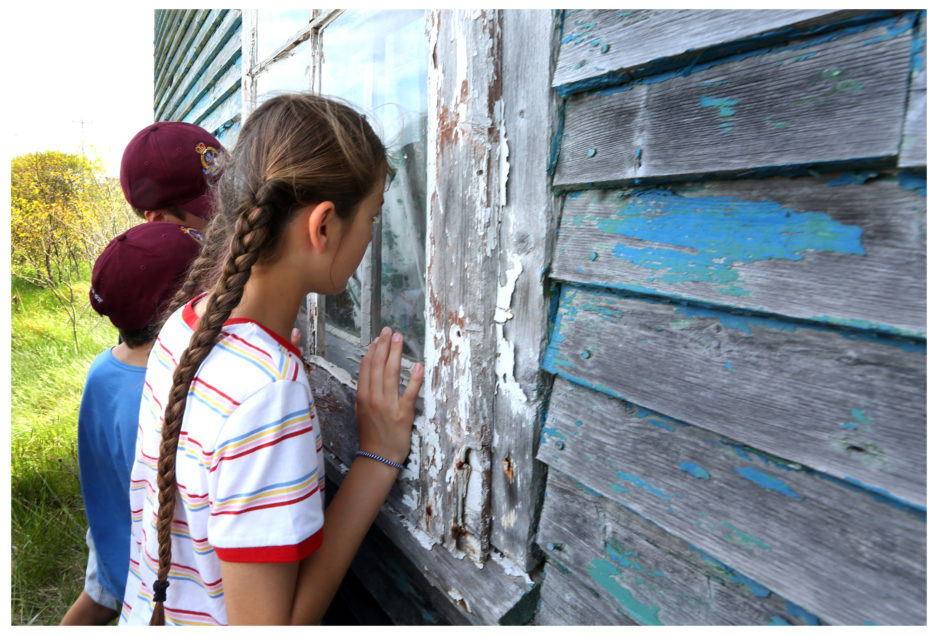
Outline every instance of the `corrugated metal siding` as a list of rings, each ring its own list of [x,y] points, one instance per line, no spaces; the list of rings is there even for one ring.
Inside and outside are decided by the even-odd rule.
[[[566,100],[556,144],[554,184],[564,203],[551,272],[559,290],[557,316],[542,368],[556,376],[537,457],[550,466],[538,541],[548,558],[538,622],[548,624],[923,624],[926,619],[926,197],[923,98],[925,13],[837,11],[576,11],[565,13],[561,49],[553,83]]]
[[[215,135],[226,146],[233,145],[240,125],[241,111],[241,12],[237,10],[156,10],[155,17],[154,113],[156,121],[185,121],[199,125]]]

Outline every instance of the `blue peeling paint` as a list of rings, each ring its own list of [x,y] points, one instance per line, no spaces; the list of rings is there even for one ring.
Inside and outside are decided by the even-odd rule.
[[[802,260],[807,251],[823,251],[841,254],[865,255],[861,227],[842,224],[823,212],[796,212],[773,202],[750,202],[731,197],[686,197],[664,190],[653,189],[634,193],[615,218],[598,220],[597,227],[601,231],[655,244],[676,247],[641,247],[616,244],[611,254],[654,272],[647,281],[670,283],[706,282],[720,285],[719,290],[731,295],[748,295],[748,291],[735,284],[740,277],[735,264],[775,259]]]
[[[617,471],[616,475],[620,480],[625,481],[640,489],[645,490],[662,498],[668,500],[672,498],[649,483],[635,476],[626,473],[622,471]],[[616,487],[623,488],[616,484],[611,484],[612,488]],[[620,490],[620,492],[625,492],[624,490]]]
[[[807,623],[805,624],[817,626],[820,625],[820,621],[818,617],[792,602],[788,601],[786,603],[786,611],[793,616],[801,619]]]
[[[802,499],[803,497],[791,490],[787,484],[782,480],[757,469],[752,467],[745,468],[734,468],[734,471],[751,481],[766,489],[778,492],[794,499]]]
[[[691,544],[687,544],[688,548],[701,556],[705,564],[717,570],[721,575],[725,576],[733,583],[746,585],[755,597],[766,598],[770,596],[771,590],[755,580],[742,574],[736,570],[718,560],[707,553]]]
[[[718,98],[714,98],[704,95],[700,96],[700,103],[702,107],[716,109],[722,121],[721,125],[722,129],[719,134],[724,134],[728,132],[733,128],[733,123],[724,120],[734,115],[736,111],[733,107],[739,103],[739,100],[728,97]]]
[[[771,619],[766,625],[773,626],[790,626],[790,624],[780,616],[774,615]]]
[[[625,609],[629,615],[640,623],[646,625],[664,625],[658,616],[659,607],[652,605],[647,606],[637,600],[628,589],[619,584],[615,579],[622,573],[616,566],[602,559],[594,559],[588,569],[589,576],[611,595]]]
[[[916,192],[921,196],[926,197],[927,186],[927,182],[925,174],[912,171],[902,171],[899,175],[898,182],[900,187]]]
[[[706,469],[695,463],[686,461],[680,462],[680,468],[684,471],[699,479],[707,480],[710,479],[710,475]]]
[[[725,365],[727,369],[729,372],[733,372],[733,366],[731,362],[729,360]]]

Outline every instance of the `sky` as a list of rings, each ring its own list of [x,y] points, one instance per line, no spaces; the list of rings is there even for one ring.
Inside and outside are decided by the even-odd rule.
[[[153,120],[153,8],[146,6],[89,4],[85,3],[55,4],[23,2],[4,9],[3,56],[7,70],[3,103],[5,129],[3,142],[5,158],[43,150],[84,153],[102,158],[109,176],[118,176],[121,155],[126,144],[135,133]]]

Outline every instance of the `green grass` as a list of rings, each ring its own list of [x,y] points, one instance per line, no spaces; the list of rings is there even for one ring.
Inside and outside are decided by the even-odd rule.
[[[12,309],[11,380],[12,433],[11,438],[11,619],[13,624],[57,624],[82,589],[87,555],[84,540],[86,526],[77,465],[77,414],[87,368],[98,353],[117,342],[117,330],[88,307],[87,297],[90,274],[86,271],[82,281],[74,286],[83,312],[78,323],[78,345],[76,349],[68,316],[50,292],[11,277],[11,292],[17,300]]]

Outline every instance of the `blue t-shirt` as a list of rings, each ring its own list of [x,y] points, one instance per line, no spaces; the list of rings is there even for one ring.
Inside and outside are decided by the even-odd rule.
[[[130,476],[135,450],[140,406],[146,368],[129,365],[116,359],[109,348],[98,355],[90,366],[83,391],[78,420],[78,454],[81,486],[87,518],[97,554],[99,581],[110,594],[118,599],[123,598],[129,560],[131,516],[129,498]]]

